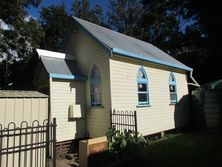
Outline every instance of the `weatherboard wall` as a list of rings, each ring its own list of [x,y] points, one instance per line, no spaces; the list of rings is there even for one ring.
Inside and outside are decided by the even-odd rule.
[[[186,72],[181,70],[177,70],[167,67],[156,65],[149,63],[120,57],[115,55],[110,61],[111,88],[111,93],[112,109],[124,111],[137,111],[137,115],[138,131],[144,135],[147,135],[163,131],[177,127],[181,127],[185,126],[189,124],[189,111],[188,90],[186,76]],[[143,66],[146,72],[148,77],[149,87],[149,92],[150,106],[146,107],[138,107],[137,75],[138,71],[141,66]],[[173,105],[170,104],[169,83],[168,81],[170,72],[173,72],[176,78],[178,103],[179,104]]]
[[[85,110],[85,91],[84,87],[85,87],[84,81],[65,80],[63,79],[51,79],[50,82],[50,89],[51,111],[51,118],[56,118],[57,122],[57,142],[68,140],[71,140],[77,138],[85,137],[85,118],[84,114]],[[81,110],[83,113],[83,117],[79,119],[69,119],[68,116],[69,107],[70,105],[74,105],[76,104],[80,104],[81,106]]]
[[[90,137],[104,136],[109,126],[109,114],[111,102],[110,93],[110,88],[109,59],[109,55],[106,49],[105,49],[93,39],[93,37],[83,30],[78,28],[79,29],[74,29],[68,41],[65,46],[66,50],[65,52],[69,54],[75,55],[76,60],[78,63],[79,67],[85,76],[87,76],[88,78],[86,82],[85,92],[86,96],[86,117],[87,131]],[[92,107],[90,97],[90,86],[89,79],[90,71],[94,64],[99,68],[101,74],[102,96],[102,106],[98,107]]]

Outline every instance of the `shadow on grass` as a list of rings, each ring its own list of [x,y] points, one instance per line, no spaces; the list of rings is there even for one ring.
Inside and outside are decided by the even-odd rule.
[[[222,135],[217,134],[195,133],[191,133],[187,134],[183,134],[171,135],[163,139],[153,142],[147,147],[143,150],[138,159],[135,160],[124,165],[129,167],[134,166],[139,166],[146,167],[144,166],[163,167],[168,166],[172,167],[177,166],[187,167],[187,166],[191,167],[202,166],[206,167],[209,166],[222,166]]]

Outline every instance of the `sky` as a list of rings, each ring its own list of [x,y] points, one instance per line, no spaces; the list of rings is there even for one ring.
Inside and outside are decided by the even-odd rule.
[[[39,18],[40,12],[43,7],[47,7],[53,4],[55,5],[57,4],[61,4],[63,2],[65,5],[68,12],[70,11],[72,3],[75,1],[73,0],[42,0],[41,4],[37,7],[39,8],[30,7],[28,11],[29,14],[34,18]],[[99,4],[103,9],[104,13],[107,12],[108,8],[108,0],[88,0],[90,1],[90,5],[93,7],[97,4]]]

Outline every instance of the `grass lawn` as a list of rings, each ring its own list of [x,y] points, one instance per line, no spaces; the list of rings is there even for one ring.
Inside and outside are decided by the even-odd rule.
[[[222,134],[218,134],[196,133],[187,133],[183,134],[169,135],[162,139],[153,142],[143,150],[138,158],[132,162],[125,165],[128,166],[141,166],[143,167],[147,166],[152,167],[163,167],[167,166],[172,167],[176,166],[183,167],[206,167],[210,166],[213,167],[217,167],[222,166]]]

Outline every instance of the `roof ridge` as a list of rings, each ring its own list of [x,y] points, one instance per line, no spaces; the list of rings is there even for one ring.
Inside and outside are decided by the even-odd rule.
[[[99,27],[104,29],[108,31],[110,31],[114,33],[116,33],[120,35],[122,35],[129,38],[135,39],[141,42],[145,42],[144,43],[154,46],[155,47],[157,47],[152,44],[146,41],[139,39],[135,37],[130,36],[126,34],[118,32],[118,31],[110,29],[101,25],[96,24],[82,19],[76,17],[72,17],[75,19],[80,20],[84,22],[87,22],[88,24],[92,24],[96,26],[100,26]]]

